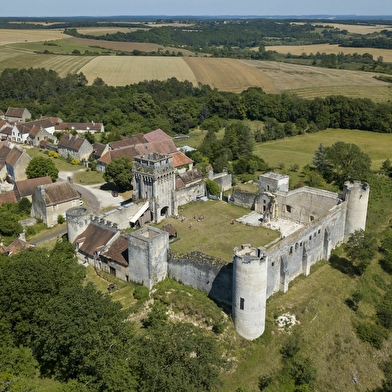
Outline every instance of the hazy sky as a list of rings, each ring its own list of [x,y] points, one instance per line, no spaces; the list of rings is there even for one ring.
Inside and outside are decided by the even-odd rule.
[[[392,0],[386,0],[267,0],[154,0],[13,0],[8,2],[6,6],[1,7],[0,16],[101,16],[128,15],[261,15],[312,15],[317,14],[346,15],[352,14],[359,15],[392,15]]]

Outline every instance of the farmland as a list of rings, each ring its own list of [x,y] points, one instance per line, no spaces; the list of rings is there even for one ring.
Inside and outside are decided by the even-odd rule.
[[[196,84],[197,81],[190,69],[180,57],[129,57],[125,56],[115,57],[113,56],[109,57],[97,57],[80,69],[79,71],[84,73],[91,83],[96,77],[100,77],[109,85],[117,86],[135,83],[145,80],[157,79],[158,80],[165,80],[169,78],[174,77],[181,81],[188,80]]]
[[[270,50],[275,51],[282,54],[286,54],[290,53],[294,55],[300,55],[305,52],[308,55],[312,53],[314,54],[318,53],[316,52],[329,54],[342,52],[345,54],[353,54],[355,53],[360,54],[369,53],[373,55],[373,58],[377,59],[380,56],[382,56],[385,62],[392,62],[392,50],[385,49],[369,48],[342,47],[337,45],[321,44],[316,45],[302,45],[292,46],[286,45],[266,46],[266,50]]]
[[[322,68],[268,61],[242,60],[227,58],[191,57],[191,52],[182,49],[184,57],[160,56],[113,56],[117,51],[130,52],[137,50],[143,52],[178,52],[178,49],[150,43],[120,42],[78,38],[65,36],[61,31],[37,30],[0,30],[0,72],[6,68],[43,68],[55,70],[63,77],[70,73],[84,72],[90,84],[99,76],[109,85],[118,86],[154,79],[163,80],[174,77],[181,81],[188,80],[195,84],[207,84],[219,90],[238,93],[252,86],[261,87],[265,92],[275,94],[285,92],[292,93],[304,98],[324,97],[330,95],[343,95],[359,98],[368,97],[376,101],[384,102],[392,99],[392,92],[389,84],[373,79],[374,73]],[[339,51],[343,49],[333,45],[311,45],[307,46],[282,46],[270,47],[282,53],[300,54],[305,51],[309,53]],[[382,55],[385,61],[392,60],[392,51],[372,49],[373,56]],[[352,52],[371,51],[362,48],[343,48],[348,53]],[[72,55],[74,50],[87,55]],[[38,54],[34,52],[42,53],[46,50],[49,54]],[[99,56],[91,55],[96,52]]]

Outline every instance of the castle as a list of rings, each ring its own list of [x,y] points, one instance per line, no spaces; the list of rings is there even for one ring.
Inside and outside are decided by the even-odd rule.
[[[246,339],[253,340],[263,334],[265,327],[266,300],[275,293],[288,290],[290,281],[301,274],[308,275],[313,264],[322,259],[329,259],[332,249],[347,240],[354,231],[365,228],[370,186],[356,182],[346,182],[342,196],[336,193],[308,187],[289,190],[289,176],[273,173],[268,173],[259,176],[259,191],[255,194],[235,192],[230,196],[230,202],[250,207],[262,216],[263,224],[275,229],[280,221],[289,227],[277,242],[263,247],[257,245],[257,237],[252,240],[257,247],[246,244],[234,249],[233,263],[228,264],[219,259],[197,252],[181,255],[169,251],[169,234],[165,231],[147,226],[126,236],[122,235],[115,224],[102,217],[92,217],[88,207],[76,207],[67,211],[68,238],[77,248],[79,259],[124,280],[138,282],[150,288],[168,276],[205,292],[214,300],[231,306],[234,324],[238,333]],[[175,185],[176,180],[170,156],[155,155],[136,157],[134,169],[134,180],[135,200],[141,198],[149,208],[154,220],[159,222],[166,216],[176,214],[180,198]],[[200,190],[199,186],[196,192],[191,189],[185,194],[195,196]]]

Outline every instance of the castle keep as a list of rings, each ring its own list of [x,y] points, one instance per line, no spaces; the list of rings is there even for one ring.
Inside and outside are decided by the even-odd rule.
[[[252,244],[246,244],[234,249],[233,263],[228,264],[219,259],[197,252],[177,256],[169,252],[169,233],[150,227],[145,227],[124,238],[114,238],[108,243],[90,251],[92,257],[87,257],[86,252],[78,258],[123,279],[136,281],[150,287],[169,276],[187,285],[203,291],[218,302],[232,307],[233,320],[239,334],[250,341],[264,333],[265,324],[266,300],[277,291],[287,292],[291,281],[301,274],[308,275],[312,265],[322,259],[328,259],[333,248],[344,242],[356,230],[365,229],[370,187],[357,181],[344,183],[343,195],[309,187],[289,190],[289,176],[268,172],[259,177],[259,191],[255,194],[234,192],[228,201],[251,208],[262,217],[262,224],[272,229],[279,229],[282,235],[278,241],[261,247],[256,238],[252,238]],[[167,156],[159,154],[138,157],[135,161],[134,171],[136,196],[148,201],[155,220],[159,221],[177,212],[180,189],[176,185],[175,174]],[[82,233],[88,231],[85,209],[79,213],[73,209],[67,216],[68,231],[74,239],[74,244],[82,249],[90,248],[81,241],[87,241],[87,236]],[[119,254],[128,254],[128,259],[116,264],[115,251]],[[114,225],[101,219],[99,226],[107,224],[108,235],[114,231]],[[90,225],[98,225],[97,220],[91,220]],[[194,191],[187,191],[187,195],[195,196]]]

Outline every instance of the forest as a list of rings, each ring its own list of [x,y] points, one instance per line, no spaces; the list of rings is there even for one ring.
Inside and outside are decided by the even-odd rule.
[[[0,95],[1,109],[5,112],[8,107],[27,107],[35,119],[41,116],[57,116],[66,121],[75,122],[103,122],[107,131],[102,137],[102,142],[118,140],[122,137],[138,133],[147,133],[154,129],[160,128],[172,135],[187,134],[190,129],[198,126],[208,131],[201,150],[205,156],[191,156],[198,163],[206,158],[212,163],[216,171],[220,171],[227,161],[233,161],[238,174],[245,172],[251,173],[265,166],[261,159],[252,156],[252,149],[233,147],[230,140],[237,145],[247,146],[248,143],[280,139],[306,133],[314,133],[327,128],[356,129],[385,133],[392,132],[392,106],[387,103],[376,103],[368,99],[357,99],[340,96],[333,96],[308,100],[285,94],[276,95],[264,93],[260,88],[251,88],[239,94],[217,91],[205,85],[194,86],[189,82],[180,82],[174,78],[164,81],[147,81],[121,87],[108,87],[99,77],[90,85],[83,74],[71,74],[62,79],[53,70],[31,69],[6,69],[0,76]],[[214,142],[215,134],[220,128],[233,121],[238,121],[239,125],[232,124],[225,132],[234,132],[230,138],[226,136],[223,145]],[[265,124],[254,131],[243,124],[243,120],[261,120]]]

